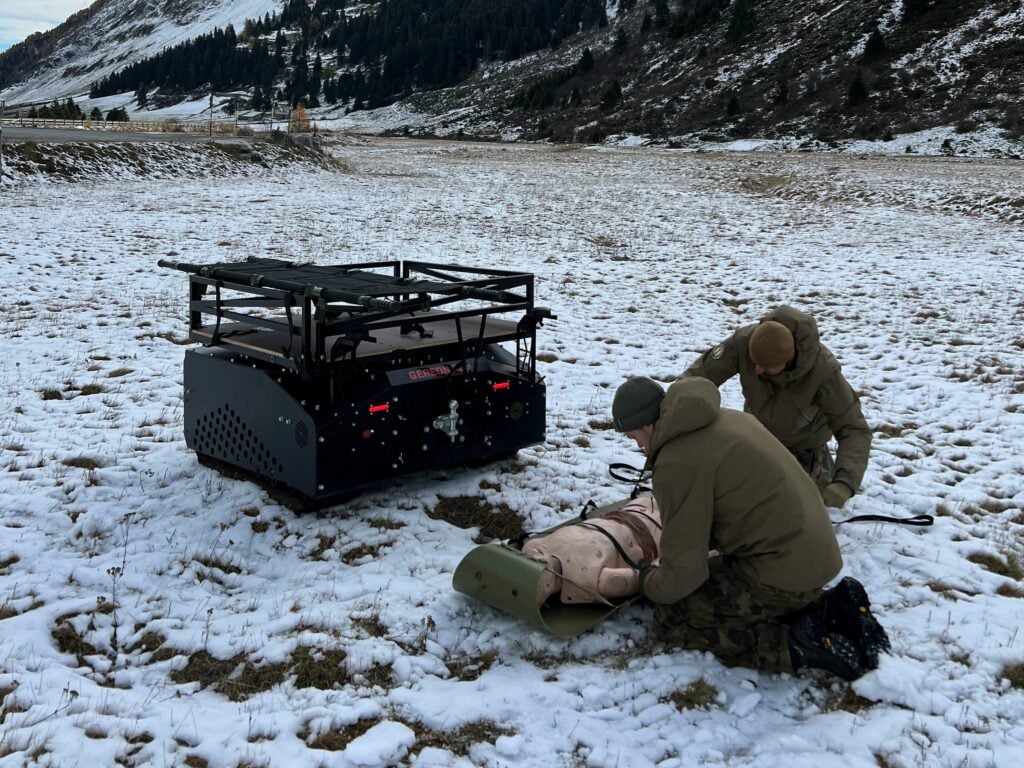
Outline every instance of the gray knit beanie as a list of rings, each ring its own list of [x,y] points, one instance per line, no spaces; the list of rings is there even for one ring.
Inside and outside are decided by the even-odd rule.
[[[614,427],[621,432],[627,432],[656,422],[660,414],[661,403],[665,393],[661,385],[647,377],[631,377],[618,387],[613,400],[612,411]]]

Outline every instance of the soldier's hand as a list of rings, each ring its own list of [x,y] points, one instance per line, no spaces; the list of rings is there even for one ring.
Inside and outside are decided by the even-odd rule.
[[[842,508],[845,504],[852,496],[853,492],[845,483],[839,482],[832,482],[822,490],[821,495],[824,503],[827,507]]]
[[[641,560],[638,565],[639,582],[640,592],[644,594],[644,585],[646,580],[650,575],[652,573],[657,570],[657,566],[646,560]]]

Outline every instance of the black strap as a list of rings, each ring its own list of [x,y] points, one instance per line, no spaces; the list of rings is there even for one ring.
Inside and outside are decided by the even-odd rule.
[[[911,526],[924,527],[933,525],[934,519],[932,515],[922,514],[907,518],[901,518],[890,516],[870,514],[859,515],[837,522],[833,522],[833,526],[838,526],[846,523],[857,522],[887,522]]]
[[[586,522],[582,522],[577,525],[600,533],[609,539],[622,559],[631,567],[635,569],[639,569],[639,564],[632,560],[621,545],[610,532],[599,526]]]
[[[638,468],[629,464],[618,462],[609,465],[609,474],[612,478],[621,482],[634,483],[634,487],[630,495],[631,499],[635,498],[642,492],[651,493],[651,488],[642,484],[652,479],[653,473],[645,468]]]
[[[525,531],[519,536],[508,540],[508,544],[521,550],[527,540],[534,538],[541,535],[547,535],[558,529],[565,526],[578,524],[579,522],[588,520],[592,511],[597,509],[597,504],[591,499],[584,504],[577,519],[560,524],[554,528],[547,531],[539,532]]]
[[[617,481],[636,483],[630,498],[635,498],[641,492],[651,492],[650,488],[640,485],[651,478],[652,473],[645,468],[638,468],[629,464],[618,462],[609,465],[609,475]],[[834,526],[855,522],[884,522],[919,527],[925,527],[934,525],[934,519],[932,515],[922,514],[907,518],[902,518],[882,515],[866,514],[852,517],[848,519],[833,523]]]
[[[631,514],[636,514],[641,516],[645,518],[660,530],[663,530],[663,526],[659,522],[649,515],[637,509],[630,509],[626,510],[623,508],[618,511],[626,511]]]
[[[588,520],[590,512],[597,509],[597,505],[593,499],[589,499],[583,506],[579,515],[579,520]]]

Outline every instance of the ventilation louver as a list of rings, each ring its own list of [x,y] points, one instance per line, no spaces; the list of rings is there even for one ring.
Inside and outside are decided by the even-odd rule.
[[[259,437],[255,435],[229,405],[225,404],[197,420],[195,426],[195,447],[197,452],[227,461],[239,466],[248,466],[264,475],[273,475],[283,473],[284,468]]]

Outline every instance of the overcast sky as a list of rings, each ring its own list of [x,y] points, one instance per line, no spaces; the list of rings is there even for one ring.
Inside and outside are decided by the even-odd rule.
[[[47,30],[55,27],[77,11],[89,6],[94,0],[0,0],[0,52],[21,41],[34,32]]]

